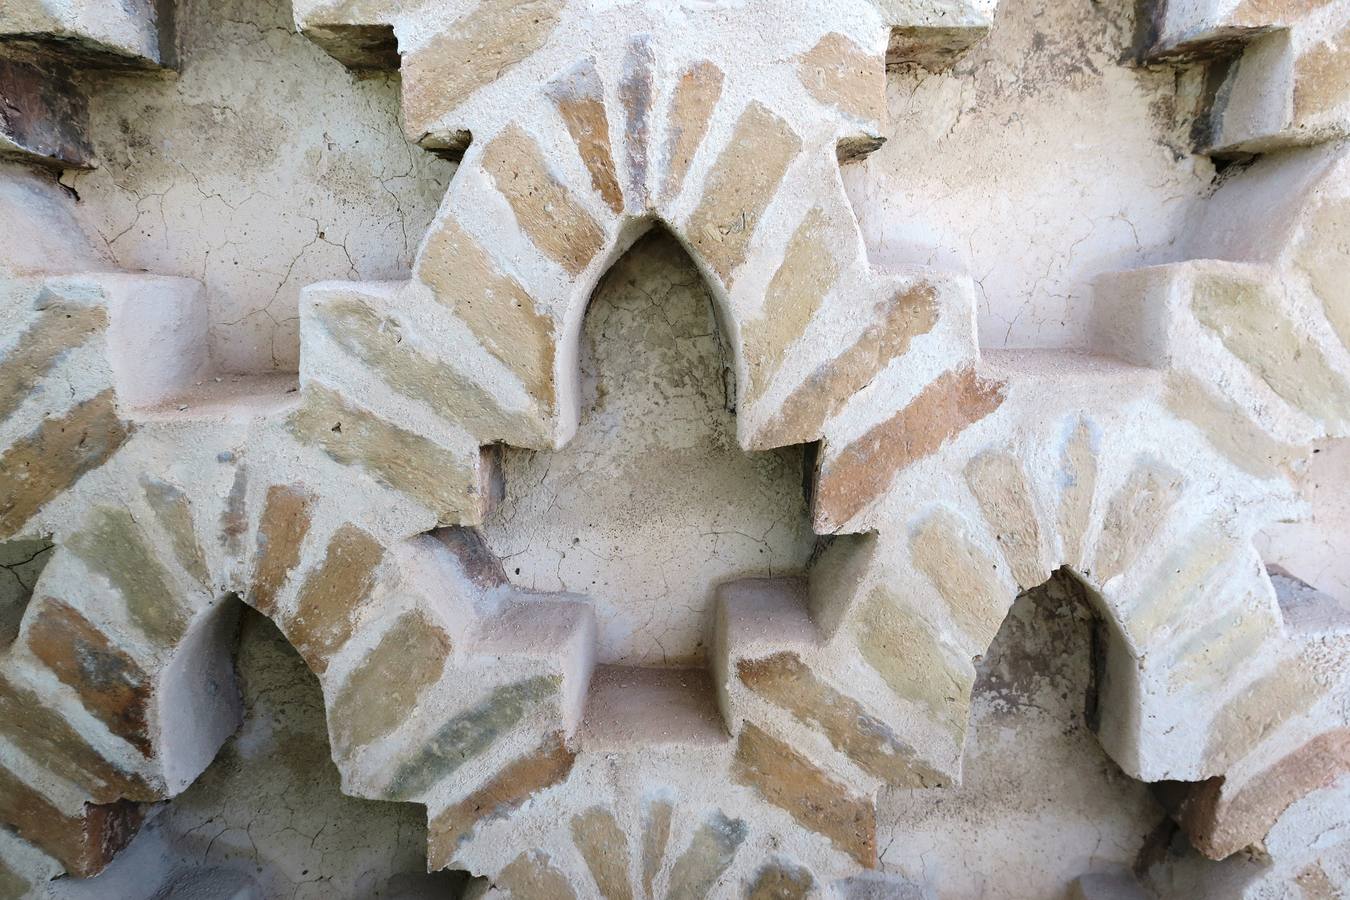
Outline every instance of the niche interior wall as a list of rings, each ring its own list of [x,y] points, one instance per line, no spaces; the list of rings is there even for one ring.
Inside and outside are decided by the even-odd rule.
[[[174,806],[216,761],[245,759],[269,713],[236,672],[236,648],[268,618],[315,679],[340,792],[425,813],[425,866],[478,879],[356,881],[349,867],[303,874],[342,896],[681,897],[1323,897],[1350,889],[1350,609],[1343,591],[1345,445],[1350,429],[1350,3],[912,3],[893,0],[235,0],[224,4],[10,0],[0,17],[0,553],[0,894],[174,897],[205,888],[282,897],[280,875],[137,881],[121,863],[175,827]],[[1031,751],[1047,756],[999,795],[986,779]],[[1039,749],[1024,725],[1053,706],[1061,733]],[[1081,814],[1063,788],[1075,794],[1122,798]],[[1100,830],[1095,848],[1075,849],[1084,822]]]

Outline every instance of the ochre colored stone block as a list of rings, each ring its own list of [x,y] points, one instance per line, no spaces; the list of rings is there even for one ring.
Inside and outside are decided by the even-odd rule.
[[[1134,468],[1126,482],[1112,497],[1106,510],[1096,548],[1096,558],[1089,574],[1093,584],[1102,585],[1126,571],[1138,555],[1152,540],[1163,525],[1173,506],[1180,497],[1184,482],[1182,476],[1159,463],[1144,460]]]
[[[38,298],[42,308],[36,320],[30,324],[0,361],[0,420],[8,418],[25,402],[43,378],[49,374],[66,353],[81,345],[107,327],[107,314],[102,308],[83,306],[58,300]]]
[[[748,833],[747,825],[741,819],[731,819],[719,810],[708,817],[696,830],[689,845],[672,866],[666,900],[700,900],[708,896],[722,874],[732,862],[738,849]]]
[[[831,33],[822,38],[812,49],[798,58],[799,77],[810,94],[822,104],[835,107],[854,118],[880,122],[885,116],[885,60],[880,54],[868,53],[840,33]]]
[[[418,277],[432,288],[438,300],[450,308],[476,336],[485,348],[515,373],[530,394],[547,410],[552,408],[555,398],[554,375],[554,322],[550,317],[537,311],[532,298],[514,277],[501,271],[486,250],[456,222],[449,220],[435,227],[427,239],[418,266]]]
[[[522,852],[498,874],[494,882],[509,891],[511,897],[520,900],[574,900],[576,895],[567,876],[552,864],[548,854],[534,850]]]
[[[755,438],[755,447],[764,448],[811,441],[819,437],[827,420],[834,415],[861,389],[871,381],[895,359],[905,354],[914,338],[931,330],[937,322],[936,296],[930,285],[923,285],[892,295],[874,306],[870,322],[855,342],[834,358],[818,367],[787,397],[778,413]]]
[[[12,897],[17,898],[27,896],[33,885],[28,879],[23,877],[0,859],[0,897]]]
[[[1324,199],[1308,218],[1295,253],[1295,263],[1307,275],[1314,291],[1321,302],[1323,311],[1343,345],[1350,347],[1350,303],[1345,302],[1345,285],[1350,283],[1350,197]]]
[[[1164,630],[1183,620],[1186,607],[1202,595],[1203,588],[1224,564],[1235,565],[1229,561],[1234,551],[1231,541],[1221,534],[1203,530],[1178,541],[1152,575],[1134,592],[1135,598],[1124,617],[1122,628],[1141,646],[1152,646]]]
[[[783,809],[803,827],[821,834],[864,867],[874,867],[876,863],[876,831],[875,810],[870,799],[855,794],[846,786],[834,780],[789,746],[750,723],[744,723],[737,744],[733,776],[735,782],[754,788],[768,802]]]
[[[484,819],[505,817],[528,801],[535,793],[566,782],[575,760],[575,754],[563,744],[562,736],[554,734],[534,753],[510,763],[481,788],[434,817],[428,827],[428,859],[432,869],[443,868],[454,863],[459,846]]]
[[[42,761],[43,765],[55,774],[86,790],[94,803],[105,804],[124,798],[137,801],[151,801],[159,799],[152,788],[138,774],[125,771],[94,749],[61,714],[48,706],[41,695],[0,676],[0,736],[12,741],[29,758]]]
[[[1217,711],[1210,725],[1205,751],[1205,769],[1214,772],[1225,771],[1283,723],[1311,707],[1326,692],[1326,686],[1319,684],[1305,660],[1294,659],[1284,663],[1241,690]]]
[[[1060,463],[1060,482],[1062,486],[1057,519],[1064,552],[1064,562],[1081,573],[1083,566],[1083,545],[1091,519],[1092,506],[1097,484],[1097,459],[1093,426],[1086,420],[1079,420],[1064,445]]]
[[[587,58],[550,82],[545,91],[557,108],[590,175],[591,185],[615,214],[623,212],[624,198],[617,177],[611,147],[609,126],[602,85],[593,60]]]
[[[859,649],[864,659],[882,678],[897,696],[925,707],[933,718],[950,734],[957,745],[963,744],[975,671],[968,663],[957,666],[943,650],[939,634],[917,614],[901,605],[883,589],[877,588],[869,594],[859,614],[856,632]]]
[[[605,236],[602,227],[573,196],[569,187],[556,177],[537,142],[521,128],[512,124],[491,140],[484,152],[482,164],[514,212],[517,225],[541,252],[559,265],[571,276],[578,276],[605,246]]]
[[[1300,455],[1295,448],[1277,441],[1252,422],[1250,415],[1237,405],[1217,395],[1189,373],[1174,371],[1168,374],[1165,402],[1171,412],[1194,425],[1203,432],[1206,438],[1225,458],[1255,477],[1266,479],[1286,476],[1290,465]]]
[[[945,373],[922,390],[912,402],[889,419],[877,425],[852,444],[831,455],[821,466],[814,497],[817,531],[832,531],[845,525],[889,487],[898,472],[920,459],[936,453],[942,445],[976,422],[994,413],[1004,400],[1004,384],[978,377],[973,368]]]
[[[601,896],[606,900],[632,900],[633,894],[628,873],[629,849],[627,839],[610,810],[602,807],[594,807],[571,819],[571,831],[574,843],[585,860]]]
[[[148,757],[154,753],[149,726],[149,708],[152,697],[152,684],[147,674],[132,657],[78,611],[59,600],[45,598],[30,608],[29,626],[26,635],[29,650],[79,695],[85,708],[108,727],[111,732],[126,740]]]
[[[1350,94],[1350,27],[1346,27],[1336,34],[1317,42],[1296,60],[1294,65],[1293,120],[1297,123],[1346,108]]]
[[[1050,572],[1041,560],[1041,536],[1030,483],[1022,464],[1012,454],[1001,452],[987,452],[974,457],[965,468],[966,480],[995,536],[1019,586],[1024,589],[1035,587],[1047,580]]]
[[[816,885],[814,878],[809,870],[780,860],[773,860],[759,869],[746,894],[747,900],[807,900]]]
[[[915,567],[930,579],[942,597],[953,620],[980,653],[992,642],[1015,595],[997,575],[998,565],[970,540],[960,522],[945,511],[938,511],[917,527],[910,536],[910,547]]]
[[[806,216],[789,242],[782,262],[770,281],[760,313],[745,325],[743,332],[744,350],[749,379],[745,394],[745,405],[755,402],[768,386],[792,344],[800,338],[838,278],[839,265],[834,255],[837,246],[828,240],[829,225],[820,209],[812,209]]]
[[[692,161],[706,135],[711,117],[721,95],[724,79],[724,73],[711,62],[704,61],[692,65],[681,74],[674,88],[667,131],[666,157],[667,173],[663,194],[666,199],[674,199],[681,191]]]
[[[480,520],[484,507],[484,494],[475,460],[465,460],[420,435],[402,428],[351,404],[329,388],[313,383],[305,386],[303,403],[288,422],[291,430],[300,441],[316,446],[341,465],[361,467],[383,485],[406,494],[435,514],[442,525]]]
[[[1248,609],[1238,617],[1228,610],[1186,639],[1177,650],[1169,674],[1169,683],[1173,690],[1210,691],[1230,682],[1258,652],[1262,644],[1277,633],[1278,626],[1273,617],[1263,610]]]
[[[90,877],[102,871],[136,834],[144,818],[143,806],[123,800],[100,805],[86,804],[81,814],[70,816],[58,809],[44,796],[20,780],[4,768],[0,766],[0,820],[10,825],[23,838],[57,859],[73,877]]]
[[[1338,729],[1318,736],[1243,783],[1236,791],[1226,791],[1224,778],[1214,778],[1193,787],[1182,805],[1180,819],[1193,844],[1210,859],[1223,859],[1247,846],[1262,842],[1284,811],[1307,794],[1330,785],[1342,774],[1350,770],[1350,730]]]
[[[11,537],[44,505],[69,488],[85,474],[106,462],[130,437],[132,428],[117,415],[112,390],[74,405],[62,415],[45,419],[34,431],[14,442],[0,457],[0,470],[7,474],[0,482],[0,539]]]
[[[789,711],[799,720],[822,731],[836,749],[848,756],[863,770],[893,786],[902,787],[939,787],[945,780],[919,760],[914,748],[898,738],[887,724],[866,712],[856,700],[840,693],[816,677],[796,653],[781,653],[760,659],[739,661],[736,666],[739,677],[751,689],[773,703]]]
[[[430,129],[441,116],[451,112],[479,89],[497,80],[505,72],[538,50],[557,26],[563,5],[562,0],[485,0],[450,28],[403,55],[403,109],[410,137],[416,138]]]
[[[336,756],[347,756],[357,749],[387,734],[408,718],[426,690],[440,678],[452,649],[448,634],[420,611],[414,610],[399,617],[351,674],[330,706],[329,719]]]
[[[1343,376],[1335,371],[1317,346],[1310,341],[1289,316],[1279,286],[1259,279],[1208,272],[1197,277],[1191,305],[1198,320],[1217,335],[1225,347],[1286,402],[1312,416],[1337,426],[1350,423],[1350,392]]]
[[[90,571],[103,577],[121,596],[131,618],[149,639],[164,647],[173,646],[181,639],[188,625],[191,613],[182,592],[171,578],[142,530],[126,508],[98,507],[91,512],[85,527],[67,539],[64,546],[76,555]]]
[[[307,577],[300,588],[295,612],[286,623],[285,630],[288,638],[315,673],[322,674],[327,668],[329,659],[350,639],[362,604],[373,588],[375,569],[384,558],[384,549],[374,538],[353,525],[345,524],[335,532],[328,545],[324,559]],[[409,638],[427,635],[426,630],[414,629]],[[420,648],[414,644],[408,648],[417,657]]]
[[[649,799],[643,806],[642,878],[644,896],[653,897],[653,884],[665,855],[669,837],[673,807],[672,803],[663,799]]]
[[[344,297],[325,303],[317,310],[314,317],[355,362],[367,367],[398,394],[426,404],[439,416],[462,425],[482,444],[500,441],[523,447],[544,446],[549,438],[546,423],[537,411],[513,411],[504,409],[493,393],[459,370],[419,351],[412,341],[405,340],[404,327],[395,319],[380,315],[356,297]],[[493,333],[493,347],[509,347],[504,363],[514,358],[526,364],[527,388],[550,397],[552,349],[542,349],[551,333],[551,320],[543,319],[517,324],[539,325],[539,332],[524,331],[508,342],[504,334]],[[540,344],[537,359],[525,360],[511,354],[523,352],[532,338]],[[456,305],[457,311],[465,312],[484,301],[479,297]]]
[[[700,204],[690,217],[685,230],[693,248],[729,288],[736,268],[744,261],[756,228],[791,164],[802,148],[801,140],[786,122],[763,105],[752,101],[740,117],[730,141],[722,151],[707,178]]]
[[[276,601],[279,593],[297,564],[311,524],[311,507],[315,499],[298,485],[275,485],[268,488],[258,529],[256,561],[250,589],[247,596],[249,604],[270,618],[277,613]]]
[[[197,535],[190,501],[185,493],[175,485],[149,475],[143,475],[141,479],[144,495],[164,531],[169,535],[171,548],[180,566],[201,585],[209,588],[210,575],[205,555]]]

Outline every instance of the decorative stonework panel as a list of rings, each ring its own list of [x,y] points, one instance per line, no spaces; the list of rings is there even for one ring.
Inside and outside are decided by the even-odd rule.
[[[1054,577],[1089,598],[1100,621],[1093,730],[1126,775],[1170,786],[1177,818],[1201,851],[1220,858],[1266,838],[1288,808],[1344,771],[1350,622],[1335,602],[1282,575],[1273,581],[1252,544],[1262,527],[1302,512],[1294,482],[1315,440],[1350,433],[1350,372],[1338,255],[1350,238],[1343,147],[1261,160],[1219,188],[1180,261],[1100,278],[1096,306],[1097,353],[979,350],[972,278],[924,267],[884,272],[869,261],[839,170],[879,147],[887,63],[939,65],[985,30],[994,10],[876,3],[296,2],[296,23],[349,66],[401,65],[407,136],[462,161],[406,282],[320,282],[302,295],[300,377],[213,378],[201,285],[192,279],[114,271],[70,236],[70,265],[33,264],[19,249],[0,252],[0,538],[55,543],[0,664],[0,819],[75,875],[95,874],[135,832],[149,804],[181,792],[206,766],[240,714],[228,657],[235,596],[273,620],[320,681],[342,789],[355,796],[426,806],[429,866],[467,868],[517,897],[846,896],[879,861],[876,800],[884,789],[938,789],[960,782],[975,673],[1016,597]],[[708,284],[733,371],[738,444],[749,452],[808,444],[810,525],[824,539],[805,573],[731,580],[717,589],[705,667],[655,668],[612,664],[588,597],[515,585],[478,530],[501,493],[502,446],[542,451],[563,447],[577,431],[581,323],[598,279],[641,235],[659,225],[679,240]],[[1174,48],[1226,33],[1218,12]],[[1235,236],[1230,222],[1260,206],[1266,219]],[[1298,111],[1252,139],[1305,127]],[[60,213],[32,201],[26,214],[51,227]],[[1296,142],[1340,134],[1308,125]],[[36,104],[35,114],[61,118],[59,103]]]

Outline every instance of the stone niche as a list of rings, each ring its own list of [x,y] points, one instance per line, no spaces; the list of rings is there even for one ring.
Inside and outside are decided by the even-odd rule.
[[[1350,175],[1344,38],[1350,4],[1089,4],[1063,0],[646,2],[583,0],[192,0],[111,4],[32,0],[0,7],[0,721],[0,896],[508,896],[518,898],[1335,896],[1349,881],[1350,771],[1350,607],[1298,577],[1338,571],[1345,438],[1350,430]]]

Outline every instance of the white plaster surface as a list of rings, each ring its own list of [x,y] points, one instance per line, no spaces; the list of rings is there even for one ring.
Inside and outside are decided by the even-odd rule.
[[[1191,154],[1188,132],[1193,101],[1191,79],[1169,69],[1143,70],[1120,65],[1133,37],[1133,4],[1109,0],[1006,0],[989,35],[948,72],[903,71],[890,78],[887,143],[863,164],[846,169],[845,181],[874,261],[880,264],[923,264],[969,273],[976,280],[980,344],[986,348],[1089,348],[1090,282],[1099,273],[1178,259],[1179,231],[1191,206],[1207,194],[1214,169],[1207,159]]]
[[[359,800],[341,795],[337,769],[329,758],[327,731],[319,683],[274,626],[255,613],[245,612],[241,631],[238,661],[245,711],[244,723],[210,767],[191,788],[165,807],[106,871],[92,879],[59,879],[34,896],[56,900],[139,900],[143,898],[194,898],[200,900],[267,900],[284,897],[299,900],[423,900],[458,896],[462,878],[452,873],[429,875],[425,872],[425,819],[420,806]]]
[[[223,373],[294,370],[296,301],[301,286],[321,280],[401,278],[453,169],[406,144],[397,121],[397,77],[356,77],[291,30],[286,0],[185,0],[183,73],[88,77],[101,169],[65,178],[81,198],[76,210],[117,266],[202,279],[208,297],[211,364]],[[889,144],[845,177],[877,263],[923,263],[972,273],[978,283],[980,339],[986,348],[1087,346],[1091,279],[1103,271],[1178,259],[1187,217],[1211,189],[1212,167],[1187,151],[1191,81],[1172,72],[1126,69],[1117,62],[1132,36],[1132,4],[1115,0],[1007,0],[990,37],[950,73],[902,72],[891,78]],[[601,661],[678,664],[701,658],[712,587],[724,578],[799,571],[812,551],[795,451],[748,456],[736,449],[717,337],[704,287],[668,240],[654,237],[613,268],[592,304],[583,341],[583,420],[574,441],[556,454],[507,453],[508,497],[486,529],[517,585],[590,594],[602,624]],[[968,750],[965,787],[942,792],[891,792],[882,802],[880,845],[885,872],[939,885],[942,897],[1059,897],[1078,874],[1128,868],[1161,816],[1143,788],[1118,773],[1081,722],[1087,665],[1087,626],[1081,612],[1044,600],[1019,602],[987,660]],[[251,716],[210,773],[166,809],[108,874],[89,884],[57,883],[52,897],[191,895],[204,871],[251,897],[418,896],[421,859],[421,810],[342,799],[327,753],[319,701],[301,665],[255,624],[246,627],[243,656]],[[1266,556],[1333,594],[1350,590],[1345,500],[1335,498],[1350,460],[1346,445],[1328,445],[1308,475],[1313,521],[1270,532]]]
[[[593,598],[600,628],[599,661],[632,664],[678,664],[703,661],[714,589],[719,582],[743,576],[793,574],[803,571],[814,544],[803,497],[800,449],[745,454],[736,445],[734,414],[727,409],[726,368],[709,294],[691,260],[669,234],[655,231],[615,264],[597,289],[586,317],[581,348],[581,424],[574,439],[558,453],[506,452],[507,497],[486,525],[487,538],[515,583],[532,589],[583,593]]]
[[[183,61],[180,73],[83,75],[91,97],[91,127],[101,167],[87,173],[69,173],[65,181],[81,195],[80,218],[119,267],[195,278],[205,283],[211,326],[210,350],[215,368],[224,374],[295,370],[298,356],[297,305],[301,287],[325,279],[379,280],[406,276],[418,241],[442,197],[453,167],[407,144],[400,129],[397,75],[356,76],[294,30],[287,0],[185,0],[180,13]]]
[[[1018,598],[981,665],[972,706],[972,730],[967,742],[962,786],[938,790],[887,791],[878,807],[878,851],[884,871],[935,886],[939,898],[1068,898],[1070,881],[1085,873],[1108,873],[1130,868],[1149,833],[1166,817],[1145,786],[1125,776],[1103,751],[1084,721],[1084,705],[1090,681],[1091,614],[1085,603],[1057,590],[1037,589]]]
[[[1266,530],[1258,546],[1267,562],[1278,564],[1300,579],[1345,602],[1350,599],[1350,498],[1345,486],[1350,482],[1350,440],[1327,441],[1317,447],[1310,465],[1302,480],[1301,492],[1311,505],[1311,516],[1301,521],[1280,524]]]

